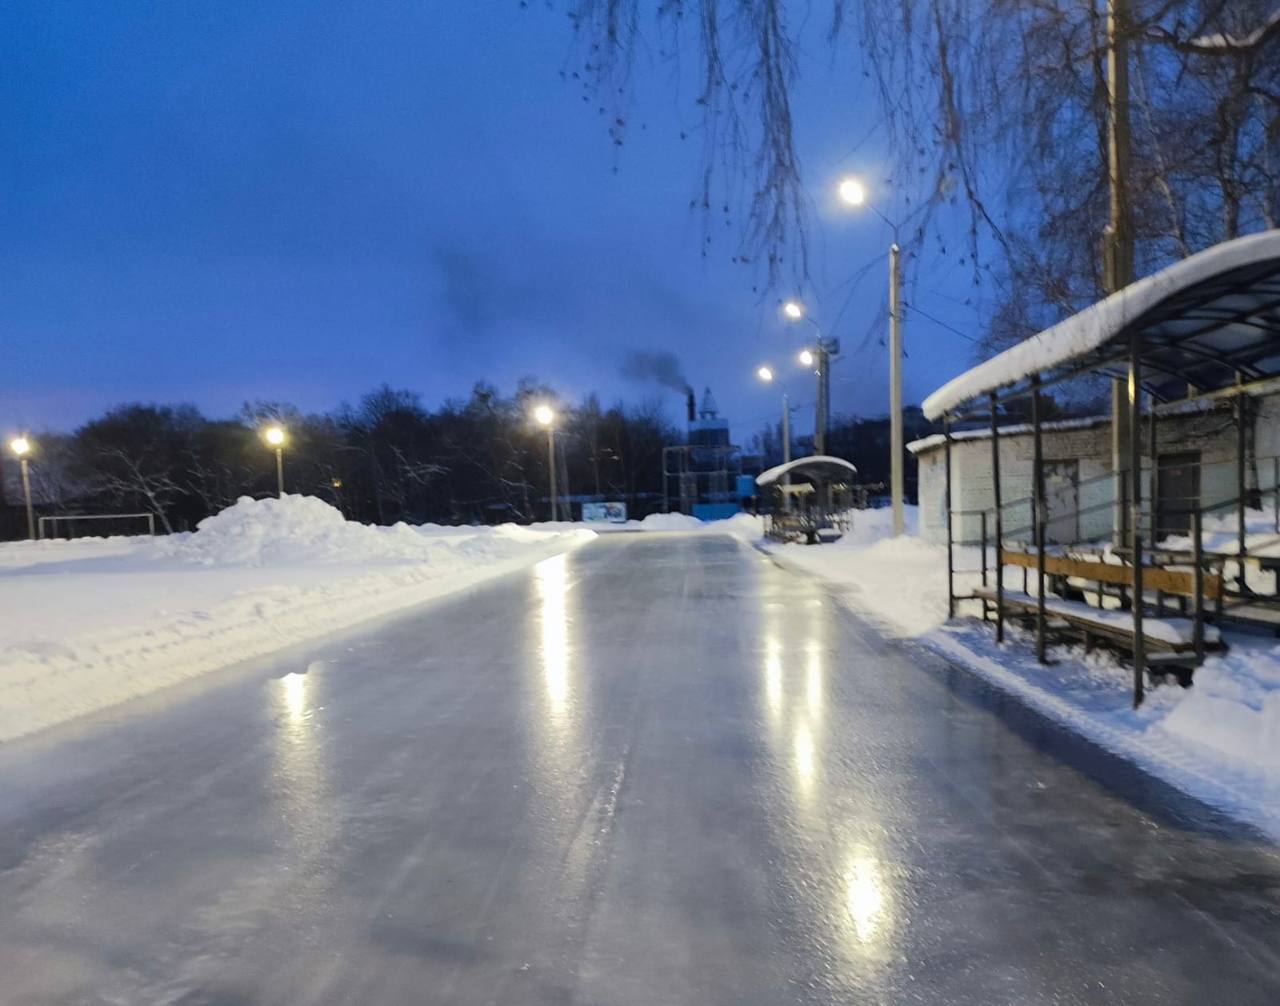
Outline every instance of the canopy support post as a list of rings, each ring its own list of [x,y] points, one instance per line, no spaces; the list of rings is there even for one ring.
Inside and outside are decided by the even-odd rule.
[[[1247,553],[1246,538],[1246,466],[1247,462],[1246,411],[1245,396],[1241,393],[1235,396],[1236,442],[1236,474],[1238,537],[1237,587],[1242,593],[1247,591],[1246,573],[1244,559]],[[1237,374],[1237,384],[1242,383],[1241,375]]]
[[[1133,623],[1133,708],[1141,706],[1144,696],[1145,653],[1143,564],[1141,522],[1141,433],[1140,410],[1141,388],[1140,337],[1136,329],[1131,337],[1128,383],[1129,409],[1131,506],[1130,525],[1133,584],[1132,607]]]
[[[948,600],[948,619],[955,617],[954,568],[952,510],[952,444],[950,415],[946,414],[943,418],[945,464],[945,495],[947,554]]]
[[[1152,538],[1151,543],[1153,548],[1157,546],[1160,539],[1160,532],[1158,514],[1159,486],[1159,472],[1156,411],[1153,400],[1149,418],[1149,443],[1148,448],[1151,472],[1149,489],[1150,505],[1152,516]]]
[[[1002,553],[1002,517],[997,397],[993,391],[989,396],[992,451],[992,465],[994,512],[994,566],[996,601],[996,636],[997,644],[1003,642],[1004,636],[1003,598],[1002,574],[1003,570]]]
[[[1044,493],[1040,380],[1039,374],[1034,374],[1031,379],[1032,387],[1033,459],[1033,524],[1037,558],[1036,652],[1038,662],[1046,664],[1045,562],[1046,519]]]

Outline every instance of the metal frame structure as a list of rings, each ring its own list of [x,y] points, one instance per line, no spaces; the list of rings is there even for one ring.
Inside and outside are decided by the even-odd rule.
[[[663,486],[663,513],[670,512],[671,498],[670,481],[676,479],[675,497],[681,512],[692,513],[692,505],[701,502],[729,502],[736,499],[736,477],[742,474],[741,448],[737,445],[717,446],[693,445],[668,445],[662,449]],[[704,458],[710,456],[714,459],[712,468],[695,462],[694,455]],[[672,458],[676,459],[676,467],[672,466]]]
[[[148,526],[148,534],[155,536],[155,514],[146,512],[120,514],[93,514],[49,515],[38,517],[38,537],[43,540],[46,536],[45,532],[46,522],[55,527],[58,521],[113,520],[140,518],[146,519]]]
[[[1197,269],[1189,259],[1144,281],[1139,297],[1124,289],[1071,321],[1086,337],[1076,346],[1053,328],[1009,350],[939,390],[924,403],[927,417],[944,421],[949,611],[955,613],[951,455],[952,430],[956,423],[984,419],[990,421],[994,480],[996,628],[998,640],[1004,637],[1004,606],[998,416],[1001,405],[1029,397],[1034,440],[1031,499],[1038,602],[1035,615],[1037,659],[1046,661],[1045,566],[1045,496],[1042,439],[1042,387],[1094,372],[1126,380],[1128,466],[1120,487],[1127,505],[1127,559],[1132,565],[1133,705],[1142,703],[1147,662],[1144,628],[1144,549],[1142,497],[1142,398],[1148,396],[1151,418],[1150,451],[1156,456],[1155,413],[1159,402],[1235,396],[1239,585],[1244,581],[1248,394],[1280,376],[1280,231],[1238,239],[1208,251]],[[1204,654],[1203,555],[1199,502],[1192,509],[1196,653]],[[1017,361],[1032,361],[1043,356],[1045,365],[1018,372]],[[1134,302],[1144,305],[1129,316],[1126,308]]]

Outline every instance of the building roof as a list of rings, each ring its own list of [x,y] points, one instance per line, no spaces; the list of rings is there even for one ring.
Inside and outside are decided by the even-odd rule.
[[[994,357],[943,385],[922,403],[926,417],[935,419],[989,393],[1021,394],[1034,374],[1048,384],[1087,371],[1122,374],[1136,338],[1141,358],[1143,386],[1160,400],[1182,397],[1188,384],[1203,392],[1224,389],[1240,380],[1253,381],[1280,376],[1280,231],[1271,230],[1216,245],[1141,280]]]
[[[802,477],[830,482],[843,481],[857,474],[857,468],[845,459],[824,455],[816,455],[794,460],[771,468],[756,477],[756,484],[763,487],[773,484],[785,475],[792,474]]]

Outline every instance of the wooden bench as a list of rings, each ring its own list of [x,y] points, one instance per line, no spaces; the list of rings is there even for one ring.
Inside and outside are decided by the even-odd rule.
[[[1086,649],[1091,649],[1096,639],[1105,639],[1132,651],[1134,638],[1131,614],[1119,611],[1095,608],[1083,602],[1067,600],[1054,596],[1045,596],[1046,619],[1054,619],[1072,626],[1081,632]],[[1166,654],[1186,660],[1195,659],[1194,626],[1189,618],[1143,618],[1145,650],[1152,654]],[[1005,590],[1002,599],[1005,608],[1028,614],[1036,614],[1039,605],[1036,597],[1022,592]],[[1221,638],[1217,627],[1206,624],[1203,628],[1205,649],[1221,648]],[[998,598],[995,587],[977,587],[972,596],[993,605]]]
[[[1133,566],[1066,556],[1046,554],[1043,559],[1046,574],[1059,577],[1084,579],[1095,583],[1133,588]],[[1143,589],[1178,596],[1195,597],[1195,575],[1193,570],[1143,566]],[[1033,553],[1000,548],[1000,564],[1036,570],[1038,555]],[[1216,602],[1223,594],[1223,577],[1216,573],[1203,573],[1202,578],[1203,598]]]

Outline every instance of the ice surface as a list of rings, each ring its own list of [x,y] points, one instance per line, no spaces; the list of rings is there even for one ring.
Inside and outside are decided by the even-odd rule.
[[[853,531],[834,546],[761,545],[784,564],[820,576],[837,587],[844,602],[898,636],[916,639],[985,677],[1058,720],[1179,787],[1280,837],[1280,646],[1275,641],[1228,632],[1229,653],[1211,656],[1195,674],[1195,686],[1185,690],[1171,685],[1153,690],[1141,711],[1129,709],[1132,671],[1112,655],[1099,651],[1086,655],[1080,646],[1054,647],[1054,667],[1036,664],[1028,637],[1011,626],[1010,643],[997,647],[991,628],[968,620],[947,624],[947,550],[914,537],[889,538],[888,510],[857,513]],[[1233,542],[1234,522],[1225,518],[1206,523],[1206,545],[1225,546]],[[1251,540],[1260,543],[1268,534],[1269,518],[1255,510],[1250,516]],[[976,570],[981,566],[977,549],[956,549],[958,570]],[[961,594],[977,584],[976,573],[958,573],[957,589]],[[1163,625],[1156,631],[1181,631],[1177,625]]]

